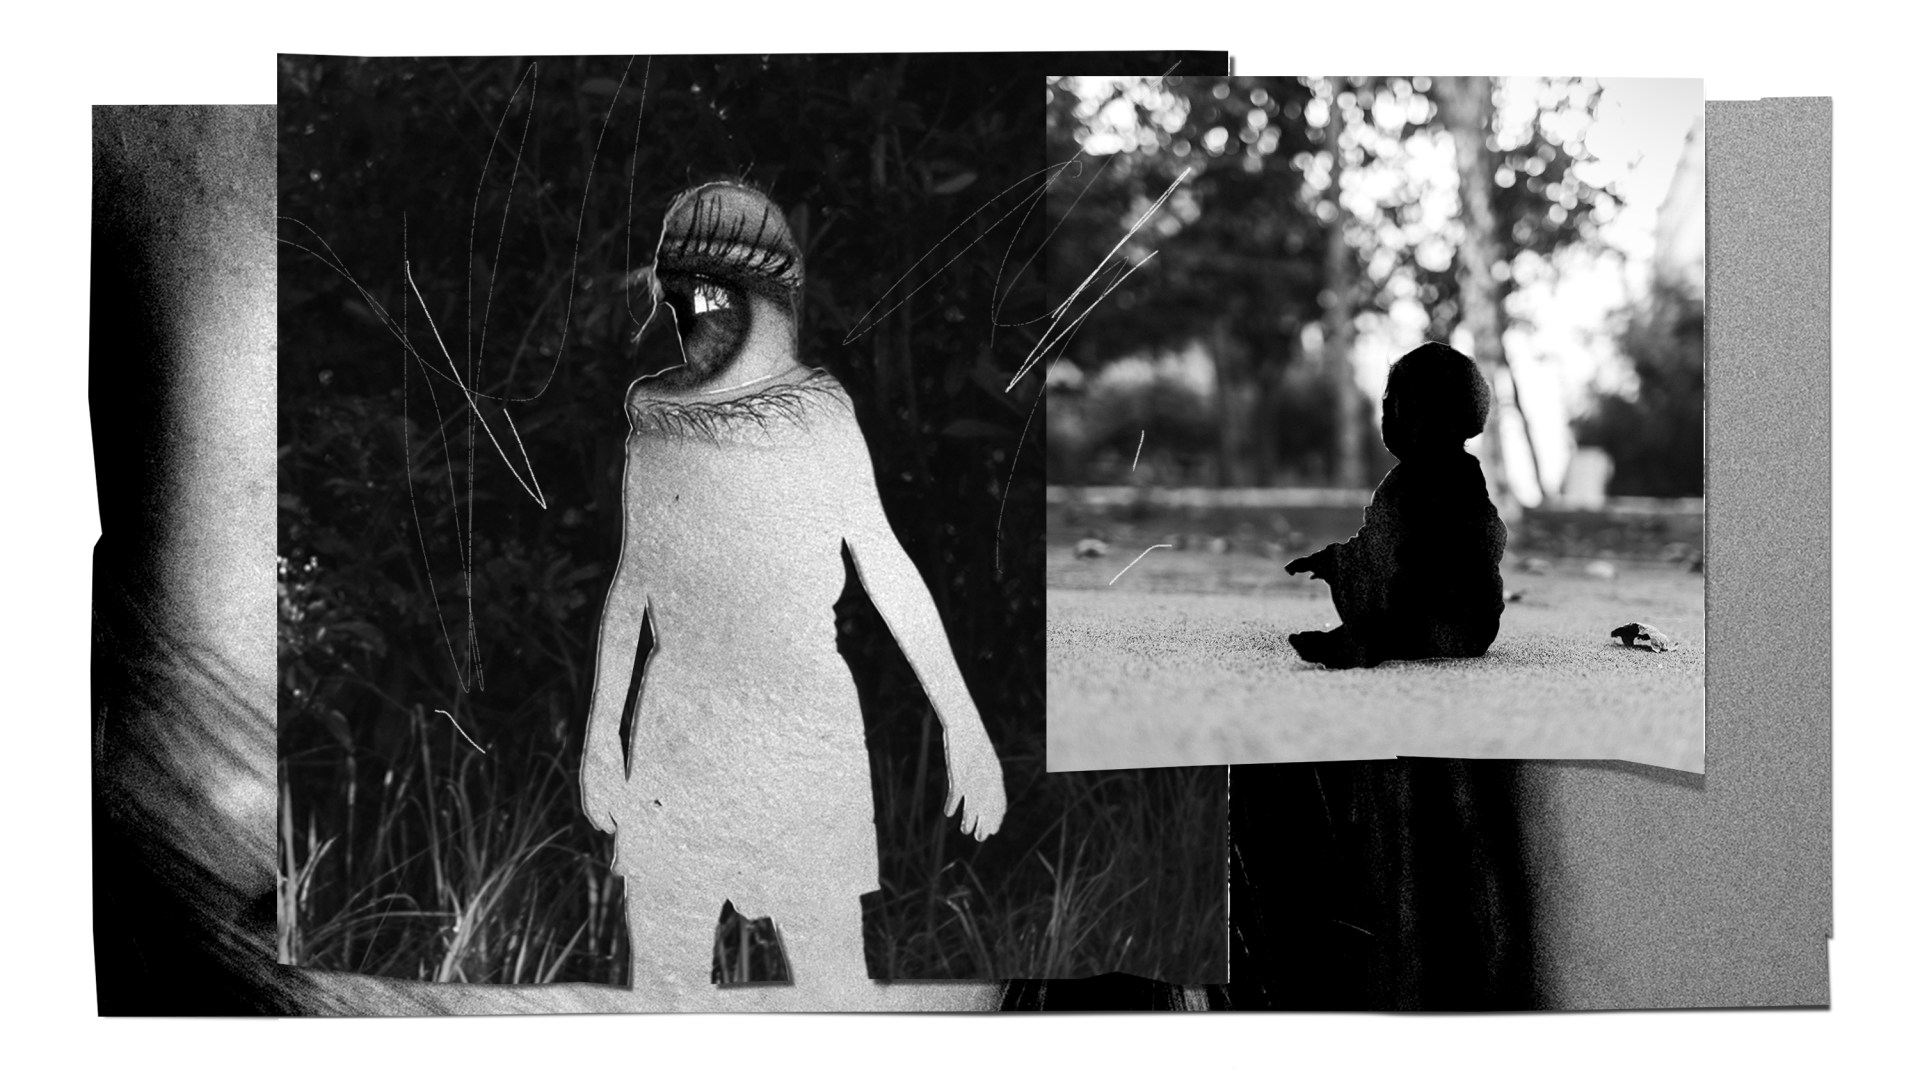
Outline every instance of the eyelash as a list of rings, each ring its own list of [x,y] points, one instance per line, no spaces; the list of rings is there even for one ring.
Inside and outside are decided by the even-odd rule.
[[[772,211],[764,209],[758,226],[750,231],[742,220],[723,230],[718,216],[699,217],[696,212],[694,227],[687,236],[659,253],[660,261],[667,263],[675,274],[709,278],[752,291],[771,291],[786,295],[799,288],[801,263],[797,256],[779,251],[767,243]]]
[[[772,210],[764,208],[756,226],[743,219],[721,214],[701,214],[698,202],[689,232],[658,249],[652,285],[656,304],[668,297],[667,281],[686,299],[687,315],[700,316],[727,310],[745,301],[745,294],[759,295],[782,305],[795,305],[803,278],[802,260],[797,254],[778,250],[769,240],[776,219]],[[652,425],[671,433],[717,438],[720,431],[737,423],[750,422],[764,427],[776,418],[799,419],[801,394],[816,381],[810,378],[800,384],[751,393],[727,402],[657,404],[648,411]],[[722,373],[708,372],[702,383]]]
[[[699,437],[718,442],[724,434],[750,422],[765,431],[771,422],[782,419],[800,423],[805,421],[807,403],[816,396],[837,404],[845,401],[837,391],[838,383],[826,372],[814,368],[800,383],[773,386],[734,399],[710,402],[650,401],[645,409],[629,411],[636,427],[644,426],[678,437]]]

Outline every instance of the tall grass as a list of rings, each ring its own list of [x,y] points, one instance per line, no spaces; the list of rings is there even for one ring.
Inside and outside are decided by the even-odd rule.
[[[1226,945],[1226,783],[1222,769],[1173,769],[1047,774],[1042,745],[1002,748],[1011,802],[1002,832],[981,845],[966,839],[938,814],[945,789],[936,733],[927,765],[908,772],[877,761],[877,803],[881,817],[883,897],[868,933],[878,941],[869,963],[877,977],[904,979],[975,978],[1076,978],[1117,970],[1177,982],[1224,982]]]
[[[289,756],[281,768],[279,953],[281,962],[388,976],[481,983],[584,981],[620,984],[627,980],[622,884],[610,871],[610,843],[589,827],[578,809],[577,769],[554,753],[517,757],[480,754],[443,719],[416,709],[405,714],[405,736],[389,755],[372,762],[320,751]],[[966,839],[940,811],[946,788],[937,725],[928,711],[919,725],[927,753],[875,756],[884,891],[869,907],[866,931],[870,972],[878,979],[1071,978],[1119,970],[1180,983],[1225,981],[1225,791],[1223,770],[1173,769],[1047,775],[1039,746],[1013,747],[1003,754],[1011,802],[1003,831],[983,844]],[[769,929],[735,914],[721,930],[715,968],[722,981],[781,981],[786,972]],[[372,784],[343,782],[348,775],[376,777]]]
[[[339,614],[347,605],[291,565],[283,567],[279,951],[281,962],[386,976],[483,983],[577,981],[622,984],[628,979],[624,892],[611,867],[612,839],[591,828],[580,808],[578,773],[591,611],[518,622],[530,660],[502,668],[484,694],[455,694],[449,714],[415,705],[432,672],[413,654],[358,643],[388,638]],[[941,813],[947,789],[940,726],[910,666],[852,576],[837,611],[841,648],[860,694],[871,760],[882,891],[865,900],[868,970],[880,979],[1072,978],[1119,970],[1181,984],[1226,980],[1226,780],[1223,768],[1051,774],[1045,771],[1045,711],[1041,649],[1001,649],[974,687],[1006,775],[1009,806],[1000,832],[981,844]],[[777,945],[779,911],[735,913],[717,936],[715,968],[722,981],[779,981],[786,973]],[[957,652],[979,656],[978,643],[956,636]]]
[[[625,981],[625,934],[619,881],[611,873],[608,847],[579,816],[575,770],[552,753],[516,758],[483,754],[464,741],[443,718],[437,725],[418,707],[406,714],[405,735],[393,752],[368,765],[350,753],[313,752],[284,759],[281,771],[279,961],[377,975],[478,983]],[[361,775],[378,775],[370,790],[362,791]],[[329,773],[345,783],[314,783]]]

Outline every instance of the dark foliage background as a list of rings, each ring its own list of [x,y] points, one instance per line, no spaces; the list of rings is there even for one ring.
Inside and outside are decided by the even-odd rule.
[[[647,261],[666,199],[691,181],[745,176],[783,204],[808,261],[802,356],[831,370],[855,397],[890,520],[926,579],[1007,772],[1010,806],[1002,834],[978,846],[938,815],[945,787],[937,725],[913,676],[855,583],[840,605],[842,644],[867,707],[886,888],[871,912],[868,944],[877,975],[896,977],[1067,977],[1114,968],[1191,983],[1224,974],[1224,770],[1168,770],[1095,776],[1045,775],[1040,424],[1021,437],[1039,379],[1004,388],[1035,339],[1046,290],[1037,269],[1014,273],[1042,243],[1042,210],[1015,236],[1024,207],[981,244],[961,251],[1038,183],[969,214],[1046,165],[1041,75],[1062,58],[950,56],[638,58],[580,59],[529,59],[280,58],[281,935],[281,960],[394,975],[475,981],[624,980],[624,926],[603,838],[580,815],[575,777],[599,611],[618,547],[623,388],[635,375],[629,342],[647,307],[624,284]],[[543,511],[517,485],[484,433],[472,433],[447,380],[407,366],[396,325],[431,363],[471,366],[477,390],[504,398],[549,505]],[[1072,57],[1079,70],[1160,73],[1178,56]],[[926,286],[853,342],[844,340],[896,280]],[[508,432],[497,400],[481,409],[504,443]]]
[[[1631,393],[1609,392],[1598,395],[1592,409],[1573,423],[1578,442],[1607,450],[1615,467],[1608,484],[1608,494],[1651,497],[1701,497],[1704,493],[1704,339],[1705,315],[1703,298],[1681,286],[1656,280],[1647,299],[1626,313],[1616,337],[1617,347],[1631,365],[1636,385]]]

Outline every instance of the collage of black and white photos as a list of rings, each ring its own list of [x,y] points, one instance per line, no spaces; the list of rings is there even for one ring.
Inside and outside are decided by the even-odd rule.
[[[99,520],[90,573],[92,979],[99,1016],[1080,1012],[1598,1014],[1659,1010],[1833,1012],[1835,789],[1833,99],[1725,97],[1699,74],[1614,76],[1581,51],[1470,65],[1436,56],[1424,74],[1323,75],[1308,55],[1179,50],[620,49],[592,51],[270,49],[273,97],[255,104],[92,104],[86,419]]]

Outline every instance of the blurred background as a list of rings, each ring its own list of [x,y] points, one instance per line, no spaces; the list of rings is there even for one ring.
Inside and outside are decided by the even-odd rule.
[[[280,961],[371,974],[465,982],[627,981],[621,882],[608,868],[609,842],[581,814],[577,776],[596,632],[619,545],[624,389],[638,373],[631,337],[648,310],[632,273],[649,262],[667,199],[692,182],[744,176],[784,207],[807,261],[801,356],[831,371],[853,396],[892,526],[925,579],[1006,772],[1009,806],[1002,832],[978,845],[940,814],[946,782],[938,725],[912,672],[854,579],[837,608],[841,645],[862,697],[874,778],[884,890],[867,901],[869,968],[882,979],[1077,977],[1116,969],[1188,983],[1225,977],[1225,770],[1217,768],[1055,775],[1044,771],[1042,479],[1038,448],[1013,462],[1041,384],[1008,382],[1038,330],[1047,292],[1028,264],[1043,242],[1046,70],[1220,70],[1223,53],[387,59],[281,56],[278,117]],[[481,412],[508,453],[479,431],[445,368],[470,361]],[[508,473],[538,476],[544,509]],[[727,969],[772,970],[731,956]]]
[[[1448,342],[1477,359],[1495,391],[1495,419],[1470,444],[1520,548],[1699,561],[1703,486],[1704,106],[1700,80],[1385,77],[1215,78],[1178,75],[1162,78],[1054,77],[1047,86],[1050,159],[1075,161],[1050,192],[1049,276],[1058,288],[1083,280],[1183,172],[1166,203],[1121,247],[1120,258],[1139,269],[1090,315],[1047,371],[1049,539],[1175,539],[1267,550],[1310,547],[1351,533],[1370,490],[1394,463],[1378,439],[1379,404],[1390,362],[1426,339]]]

